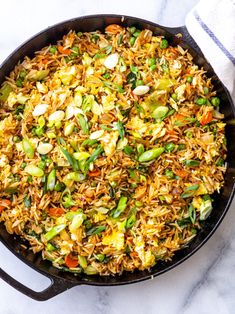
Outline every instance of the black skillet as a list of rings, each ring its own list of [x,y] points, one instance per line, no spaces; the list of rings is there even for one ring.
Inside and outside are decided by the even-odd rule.
[[[76,276],[70,273],[61,271],[52,266],[50,262],[42,259],[41,254],[33,254],[30,250],[22,248],[21,244],[26,244],[18,236],[8,234],[3,224],[0,224],[0,240],[11,252],[28,265],[50,279],[51,283],[49,287],[40,292],[36,292],[17,281],[0,268],[0,277],[16,289],[28,296],[36,300],[47,300],[62,292],[75,286],[83,284],[101,286],[110,286],[134,283],[152,278],[165,272],[180,264],[192,255],[209,239],[221,222],[225,215],[231,203],[234,194],[235,158],[235,126],[229,123],[226,127],[226,134],[228,145],[228,156],[227,160],[228,166],[225,176],[225,183],[221,193],[213,195],[214,201],[214,209],[211,215],[205,222],[202,229],[193,241],[185,248],[177,252],[171,262],[158,262],[156,266],[149,271],[136,271],[132,273],[125,272],[120,276],[88,276],[84,274]],[[235,111],[231,98],[226,89],[216,76],[212,68],[208,63],[197,45],[184,27],[170,28],[161,26],[151,22],[137,18],[125,16],[113,15],[93,15],[72,19],[48,28],[35,36],[22,45],[11,54],[2,64],[0,70],[0,86],[6,76],[13,70],[14,66],[26,56],[33,56],[34,52],[39,50],[49,44],[53,44],[65,34],[71,30],[86,32],[98,30],[103,30],[108,24],[119,24],[123,26],[135,26],[140,29],[148,29],[152,30],[154,34],[166,36],[172,45],[176,45],[179,41],[174,35],[180,33],[184,36],[180,44],[191,52],[194,58],[194,62],[208,71],[209,76],[213,77],[213,82],[221,100],[221,110],[225,115],[225,120],[229,121],[235,118]]]

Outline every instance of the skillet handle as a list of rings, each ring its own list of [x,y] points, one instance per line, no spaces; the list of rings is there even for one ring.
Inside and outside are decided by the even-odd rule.
[[[73,287],[77,285],[77,283],[70,282],[59,278],[48,276],[46,276],[50,279],[51,283],[47,288],[43,290],[38,292],[31,289],[27,287],[21,283],[16,280],[8,274],[1,268],[0,269],[0,278],[1,278],[10,285],[22,293],[31,298],[38,301],[44,301],[49,299]]]
[[[200,55],[204,55],[203,54],[201,50],[197,44],[189,33],[185,25],[180,27],[164,27],[167,31],[171,33],[176,35],[176,34],[180,33],[184,36],[183,37],[182,39]]]

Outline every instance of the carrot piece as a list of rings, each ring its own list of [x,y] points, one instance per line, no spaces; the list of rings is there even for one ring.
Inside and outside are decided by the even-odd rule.
[[[11,205],[11,201],[7,199],[0,199],[0,213],[6,208]]]
[[[178,176],[182,178],[183,178],[187,177],[189,173],[185,170],[183,169],[178,169],[180,170],[175,170],[174,173]]]
[[[71,50],[67,48],[65,48],[62,46],[58,46],[58,51],[62,54],[69,55],[71,52]]]
[[[46,58],[45,57],[42,61],[42,63],[46,65],[48,63],[48,59]]]
[[[212,115],[212,111],[209,111],[204,114],[202,116],[200,120],[200,124],[203,125],[205,125],[211,122],[213,117]]]
[[[101,173],[100,169],[97,169],[93,171],[89,171],[88,175],[91,177],[96,177],[100,175]]]
[[[68,254],[65,258],[65,263],[69,268],[73,268],[77,267],[79,263],[77,258],[70,253],[71,254]]]
[[[55,207],[56,208],[52,207],[48,209],[48,212],[50,216],[59,217],[63,215],[64,214],[64,210],[63,208]]]

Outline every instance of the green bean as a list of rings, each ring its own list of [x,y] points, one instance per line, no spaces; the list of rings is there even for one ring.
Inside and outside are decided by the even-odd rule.
[[[57,235],[63,230],[65,229],[66,225],[67,224],[62,224],[55,226],[50,229],[44,236],[45,240],[48,241],[49,241]]]
[[[144,152],[139,158],[139,162],[147,162],[155,159],[161,155],[165,150],[165,148],[163,147],[157,147],[159,148],[154,148]]]
[[[128,198],[123,196],[121,197],[120,198],[118,204],[116,208],[112,213],[112,217],[114,218],[118,218],[125,210],[127,206],[127,204]]]
[[[34,148],[30,141],[27,139],[23,139],[22,142],[22,146],[25,153],[28,158],[32,159],[34,156],[35,149]]]
[[[105,226],[96,226],[92,228],[87,231],[86,233],[88,236],[91,235],[96,235],[104,231],[106,228]]]
[[[54,169],[52,169],[48,176],[47,181],[47,190],[52,191],[54,190],[56,182],[56,170]]]

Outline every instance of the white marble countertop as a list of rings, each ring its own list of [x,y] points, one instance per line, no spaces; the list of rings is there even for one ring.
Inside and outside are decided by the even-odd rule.
[[[225,219],[213,236],[195,255],[173,270],[152,280],[133,285],[116,287],[99,287],[82,286],[76,287],[48,301],[41,303],[32,300],[18,292],[4,282],[0,280],[0,314],[26,314],[30,313],[45,314],[80,313],[93,314],[117,314],[121,313],[136,314],[149,314],[153,313],[162,314],[192,314],[196,313],[205,314],[224,314],[235,313],[235,275],[234,271],[235,261],[235,203],[233,203]],[[0,18],[0,63],[21,43],[37,32],[53,24],[76,16],[99,13],[116,13],[136,16],[151,20],[163,25],[172,26],[179,26],[184,24],[185,15],[199,0],[149,0],[143,1],[121,0],[117,1],[107,0],[61,0],[41,1],[20,0],[9,0],[1,1]],[[39,291],[47,286],[48,281],[43,277],[29,268],[19,261],[0,243],[0,266],[25,284]]]

